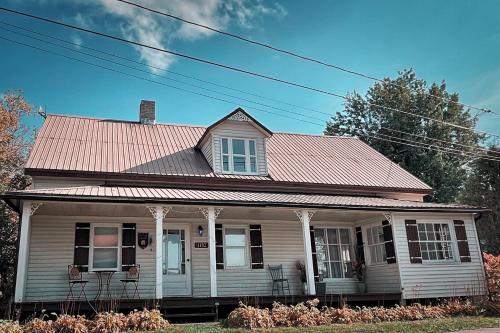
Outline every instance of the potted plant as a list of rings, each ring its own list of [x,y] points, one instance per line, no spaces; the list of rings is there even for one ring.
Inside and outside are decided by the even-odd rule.
[[[306,270],[305,266],[302,262],[298,261],[296,264],[297,271],[299,272],[299,278],[302,284],[302,291],[304,295],[306,295],[307,287],[307,283]]]
[[[362,293],[366,293],[366,281],[365,283],[366,275],[366,266],[364,261],[359,258],[357,260],[352,263],[353,274],[356,279],[357,279],[358,283],[358,292]]]

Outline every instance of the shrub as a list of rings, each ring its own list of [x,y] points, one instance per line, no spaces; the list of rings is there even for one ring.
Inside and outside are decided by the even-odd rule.
[[[270,312],[268,309],[263,309],[257,308],[250,306],[245,305],[240,302],[239,307],[231,312],[228,317],[227,322],[227,327],[238,328],[254,329],[259,328],[270,328],[274,327]]]
[[[50,320],[46,321],[42,319],[38,318],[37,318],[30,320],[25,326],[24,324],[23,331],[25,333],[55,333],[55,328],[54,330],[53,322]]]
[[[127,319],[122,313],[106,312],[96,314],[92,321],[90,321],[89,328],[89,333],[119,333],[127,329]]]
[[[5,320],[0,320],[0,332],[5,333],[22,333],[22,327],[16,322]]]
[[[483,253],[483,258],[485,273],[486,273],[487,285],[490,295],[493,300],[500,300],[500,255],[495,256],[487,253]]]
[[[85,317],[81,316],[62,315],[57,317],[57,318],[53,323],[54,330],[58,333],[89,333],[88,325],[89,327],[89,321]]]
[[[136,310],[130,313],[127,317],[127,329],[132,330],[143,331],[141,330],[150,331],[157,330],[166,329],[170,327],[170,323],[165,319],[161,315],[160,311],[156,310],[149,310],[145,309],[141,311]]]

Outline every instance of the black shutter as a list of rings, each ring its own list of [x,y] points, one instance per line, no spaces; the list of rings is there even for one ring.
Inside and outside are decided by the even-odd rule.
[[[263,251],[262,240],[262,234],[261,225],[250,225],[250,241],[251,263],[251,269],[263,269],[264,267]]]
[[[383,231],[385,248],[387,260],[387,264],[392,264],[396,263],[395,247],[394,245],[392,228],[390,223],[386,220],[385,219],[382,223],[383,227]]]
[[[421,252],[418,240],[419,240],[418,233],[417,224],[416,220],[405,220],[406,231],[408,243],[409,253],[411,263],[422,263],[422,259]]]
[[[471,258],[469,249],[467,236],[466,233],[464,221],[458,220],[454,220],[454,224],[456,237],[458,245],[460,260],[462,262],[471,262]]]
[[[316,248],[315,239],[314,227],[312,226],[310,226],[310,233],[311,245],[311,249],[313,265],[314,278],[316,282],[319,282],[319,274],[317,260],[317,252]]]
[[[361,227],[357,227],[355,228],[356,238],[356,260],[361,262],[365,262],[364,247],[364,246]]]
[[[216,269],[224,269],[224,260],[223,239],[223,229],[222,224],[215,224],[215,229],[216,249]]]
[[[88,272],[89,260],[90,234],[90,223],[76,223],[75,235],[74,250],[74,257],[73,264],[79,268],[83,272]]]
[[[136,223],[124,223],[122,226],[122,271],[128,271],[132,266],[136,264]]]

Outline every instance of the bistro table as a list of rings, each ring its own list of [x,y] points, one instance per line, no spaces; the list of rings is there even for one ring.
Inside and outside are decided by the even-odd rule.
[[[111,299],[110,283],[112,277],[116,271],[112,270],[96,270],[95,273],[98,280],[98,288],[97,293],[94,299],[95,300],[99,300],[101,296],[103,291],[105,291],[108,299]]]

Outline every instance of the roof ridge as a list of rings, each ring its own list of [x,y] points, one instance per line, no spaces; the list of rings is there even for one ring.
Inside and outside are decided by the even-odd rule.
[[[284,132],[276,131],[278,132],[273,132],[273,134],[284,134],[288,135],[307,136],[315,137],[330,138],[350,139],[355,139],[359,140],[359,137],[355,136],[353,137],[337,135],[332,135],[316,134],[304,133]]]

